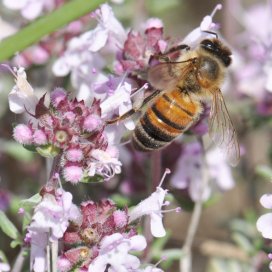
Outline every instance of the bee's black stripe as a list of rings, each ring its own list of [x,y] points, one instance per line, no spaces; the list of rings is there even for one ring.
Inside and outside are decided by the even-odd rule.
[[[160,141],[169,142],[173,140],[176,136],[174,136],[168,133],[168,134],[163,131],[163,130],[159,128],[151,122],[148,116],[148,114],[144,114],[144,115],[141,120],[142,126],[146,133],[151,137],[156,140]]]
[[[151,108],[154,113],[157,117],[158,118],[166,124],[178,130],[184,130],[185,128],[185,127],[181,125],[174,122],[173,122],[163,115],[163,113],[158,110],[156,106],[156,104],[154,104]]]
[[[134,133],[133,137],[136,138],[136,142],[134,138],[134,143],[136,143],[136,147],[136,148],[139,147],[139,144],[137,144],[139,142],[143,147],[140,148],[142,150],[147,150],[145,151],[151,150],[158,149],[166,145],[167,143],[168,142],[164,142],[153,139],[150,135],[147,134],[143,128],[141,123],[139,122],[134,131]]]
[[[191,117],[195,116],[194,115],[193,113],[189,111],[184,108],[179,104],[175,102],[176,101],[172,99],[167,96],[167,94],[162,95],[162,97],[168,102],[172,104],[177,107]]]

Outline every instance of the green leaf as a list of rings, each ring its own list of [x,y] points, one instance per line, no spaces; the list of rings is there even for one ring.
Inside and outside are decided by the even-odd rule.
[[[272,179],[272,168],[268,167],[270,166],[264,165],[260,165],[256,167],[255,170],[257,174],[264,178],[269,179],[270,182]]]
[[[96,175],[92,177],[88,176],[86,176],[79,182],[84,183],[100,183],[104,181],[103,177],[99,175],[96,174]]]
[[[37,193],[38,194],[36,194],[31,197],[27,199],[22,200],[20,203],[21,207],[23,207],[25,209],[33,208],[35,206],[39,203],[42,199],[41,195]]]
[[[151,247],[151,254],[152,258],[157,259],[155,260],[160,260],[162,256],[161,253],[166,244],[169,239],[171,235],[171,232],[169,231],[167,231],[166,235],[163,237],[159,238],[155,240],[154,241]]]
[[[111,199],[114,201],[118,208],[119,207],[130,206],[131,202],[131,199],[130,198],[120,194],[113,194],[112,196],[111,194]]]
[[[38,19],[21,30],[15,34],[5,39],[0,42],[0,61],[6,60],[12,57],[16,53],[21,51],[33,44],[41,40],[41,38],[51,33],[86,14],[91,12],[104,2],[103,0],[73,0],[68,2],[62,6],[51,13]]]
[[[4,212],[0,211],[0,227],[4,233],[8,236],[13,239],[17,239],[19,236],[19,232],[15,226],[8,218],[5,214]]]
[[[27,162],[29,162],[33,160],[34,156],[32,152],[30,152],[27,150],[20,144],[16,142],[10,141],[6,141],[2,143],[1,151],[2,150],[7,154],[11,156],[20,161]]]
[[[60,149],[57,147],[51,144],[46,145],[42,146],[36,148],[36,151],[42,156],[48,158],[53,158],[59,154],[60,153]]]

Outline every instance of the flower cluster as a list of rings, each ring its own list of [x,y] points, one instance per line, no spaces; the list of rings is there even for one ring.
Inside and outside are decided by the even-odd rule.
[[[134,256],[132,252],[137,251],[143,251],[147,245],[145,237],[137,233],[135,222],[143,216],[146,215],[150,216],[151,226],[151,232],[154,237],[164,237],[166,233],[162,221],[162,213],[169,212],[161,210],[164,206],[169,205],[169,201],[164,201],[167,191],[161,187],[165,177],[170,172],[167,168],[158,187],[150,196],[141,202],[130,211],[126,209],[118,209],[113,201],[106,199],[101,200],[97,202],[91,201],[87,201],[82,203],[79,208],[72,203],[72,195],[62,189],[47,185],[40,191],[41,199],[35,209],[31,224],[28,227],[25,242],[31,249],[31,267],[36,272],[45,272],[48,265],[45,250],[49,242],[59,242],[61,246],[57,264],[59,272],[66,272],[78,269],[83,272],[96,272],[105,271],[107,267],[113,272],[125,271],[136,272],[147,272],[149,271],[164,272],[155,266],[149,265],[143,269],[138,257]],[[169,211],[174,211],[179,212],[181,208],[177,208]]]
[[[90,266],[89,271],[104,271],[107,265],[113,263],[115,258],[111,254],[114,249],[118,251],[118,247],[123,244],[128,247],[125,249],[121,249],[128,251],[130,250],[130,243],[138,239],[143,240],[142,245],[144,249],[146,242],[142,236],[136,236],[136,230],[128,225],[128,215],[126,210],[118,210],[113,202],[109,200],[102,200],[98,202],[89,201],[82,203],[80,208],[82,216],[82,223],[79,225],[71,224],[64,234],[63,239],[64,248],[62,254],[59,258],[58,265],[60,271],[69,271],[73,267],[80,267],[81,271],[85,271]],[[126,260],[124,259],[121,265],[125,265]],[[121,271],[116,268],[116,271]],[[119,254],[125,253],[123,251]],[[111,261],[111,256],[113,257]]]
[[[36,123],[20,124],[15,127],[13,133],[15,140],[24,145],[29,146],[34,146],[39,153],[46,156],[55,156],[61,153],[61,165],[63,178],[68,181],[74,184],[86,178],[98,175],[106,180],[111,178],[116,173],[120,173],[121,169],[121,163],[118,159],[118,153],[114,147],[108,145],[107,136],[103,133],[104,127],[104,123],[100,116],[101,114],[98,101],[94,101],[90,107],[87,107],[83,101],[78,101],[69,97],[66,91],[60,88],[57,88],[51,93],[49,106],[45,106],[44,101],[44,96],[40,99],[36,106],[33,116],[36,120]]]

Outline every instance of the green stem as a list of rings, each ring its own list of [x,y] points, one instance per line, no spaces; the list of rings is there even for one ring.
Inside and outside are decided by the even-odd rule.
[[[86,14],[91,12],[104,2],[104,0],[72,0],[62,6],[51,13],[40,18],[34,22],[30,24],[15,34],[5,39],[0,42],[0,61],[4,61],[10,58],[15,54],[23,50],[33,44],[37,42],[43,37],[53,32],[62,27]]]

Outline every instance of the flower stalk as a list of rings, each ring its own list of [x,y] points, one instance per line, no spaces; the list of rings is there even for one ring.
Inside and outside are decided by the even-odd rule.
[[[204,199],[203,197],[206,189],[209,183],[209,176],[208,172],[206,156],[202,138],[199,139],[203,149],[203,157],[202,178],[202,183],[200,187],[199,194],[199,196],[195,203],[194,208],[189,226],[184,244],[182,248],[182,255],[180,261],[180,272],[192,272],[192,247],[193,243],[198,227],[202,212],[203,205]]]

